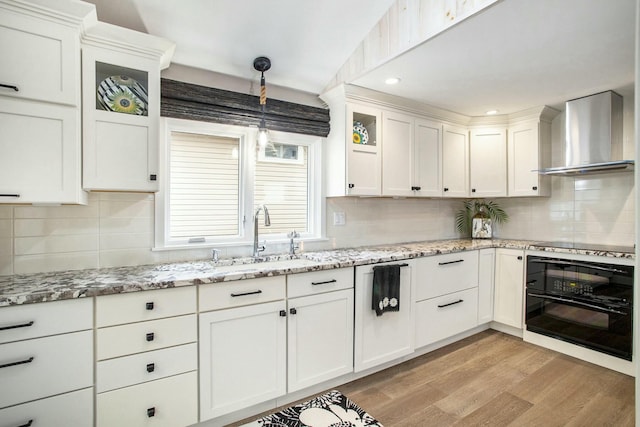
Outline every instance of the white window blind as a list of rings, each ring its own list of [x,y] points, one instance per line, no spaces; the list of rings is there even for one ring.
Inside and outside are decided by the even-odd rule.
[[[211,135],[180,132],[173,131],[171,135],[170,152],[169,223],[169,239],[191,239],[196,242],[199,238],[230,236],[240,235],[239,216],[240,190],[240,163],[239,159],[240,143],[239,139]]]
[[[260,234],[285,234],[295,230],[301,233],[307,233],[308,229],[309,194],[308,189],[309,170],[308,165],[308,149],[303,146],[297,146],[297,161],[285,158],[281,159],[267,156],[259,156],[256,164],[254,194],[254,200],[257,205],[267,205],[270,214],[271,226],[266,228],[260,220]],[[288,146],[284,144],[276,144],[279,153],[287,152],[281,148]]]

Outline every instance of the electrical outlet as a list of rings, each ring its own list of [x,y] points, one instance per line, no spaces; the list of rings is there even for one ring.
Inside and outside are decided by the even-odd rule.
[[[334,212],[333,215],[333,225],[336,226],[344,226],[346,223],[346,217],[345,212]]]

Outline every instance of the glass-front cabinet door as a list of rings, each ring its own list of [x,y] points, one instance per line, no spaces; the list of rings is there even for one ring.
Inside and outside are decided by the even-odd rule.
[[[372,107],[358,104],[347,104],[347,124],[346,129],[347,151],[347,184],[346,194],[351,195],[359,195],[374,196],[381,195],[381,116],[381,110]]]

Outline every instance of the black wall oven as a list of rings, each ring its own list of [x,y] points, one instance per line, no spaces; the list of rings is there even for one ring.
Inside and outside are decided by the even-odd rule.
[[[527,330],[559,339],[628,360],[632,359],[633,279],[634,270],[632,266],[597,263],[540,256],[527,255],[526,287],[526,311],[525,320]]]

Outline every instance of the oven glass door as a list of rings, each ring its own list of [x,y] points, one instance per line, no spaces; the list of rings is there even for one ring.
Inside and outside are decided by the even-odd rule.
[[[591,307],[558,297],[527,292],[527,305],[526,322],[528,330],[550,336],[598,350],[605,353],[631,360],[631,336],[630,332],[632,324],[631,314],[617,310]]]

